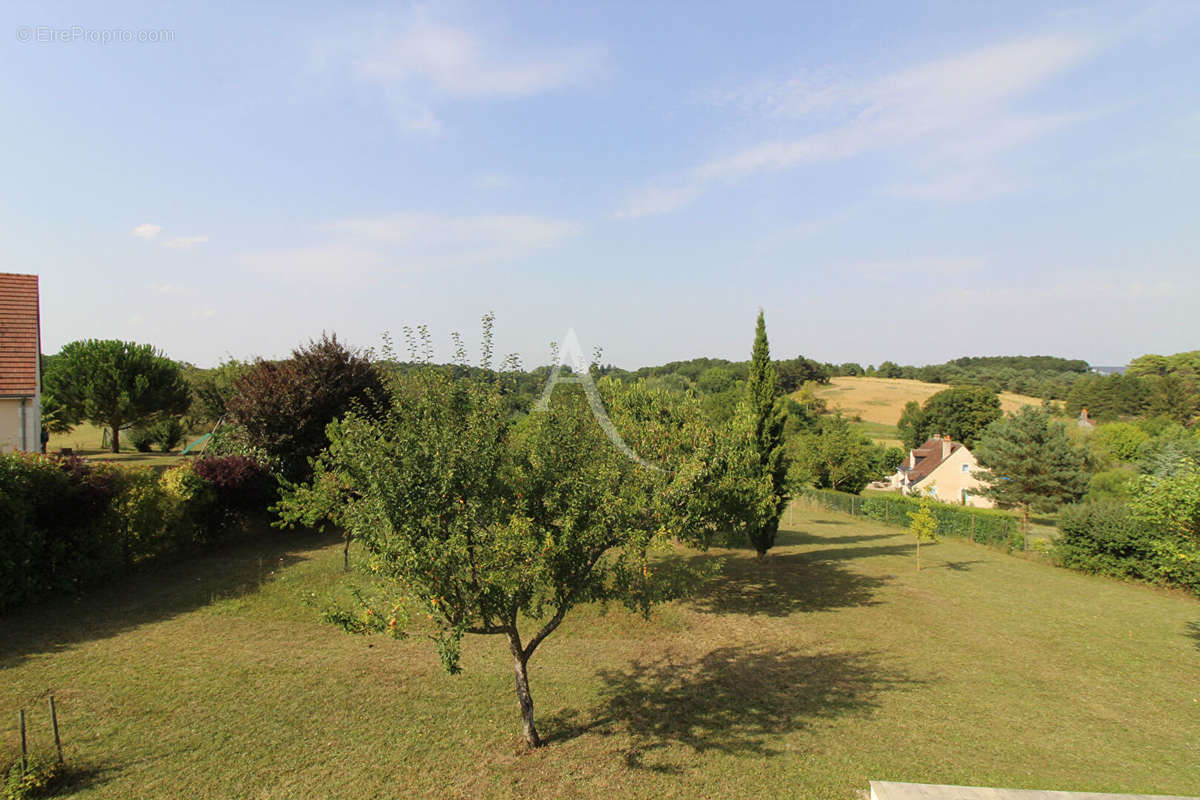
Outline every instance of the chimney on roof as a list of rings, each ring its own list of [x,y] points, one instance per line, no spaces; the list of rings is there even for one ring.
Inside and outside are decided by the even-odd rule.
[[[948,437],[943,437],[941,442],[942,446],[941,459],[943,461],[949,457],[952,449],[952,440]]]

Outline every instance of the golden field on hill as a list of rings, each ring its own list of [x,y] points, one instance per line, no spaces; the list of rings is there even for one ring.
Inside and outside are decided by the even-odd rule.
[[[907,401],[914,400],[921,404],[929,397],[950,387],[944,384],[927,383],[915,380],[867,377],[834,377],[830,384],[821,388],[817,395],[826,402],[831,412],[840,409],[846,417],[860,416],[864,422],[871,422],[895,426]],[[1041,405],[1041,400],[1033,397],[1004,392],[1000,396],[1001,406],[1005,412],[1017,411],[1022,405]]]

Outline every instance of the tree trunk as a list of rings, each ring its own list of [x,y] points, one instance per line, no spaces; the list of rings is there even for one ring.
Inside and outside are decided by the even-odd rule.
[[[530,749],[540,747],[542,743],[534,723],[533,703],[528,684],[527,667],[528,656],[522,651],[519,640],[514,635],[510,633],[509,640],[514,662],[515,680],[517,697],[522,717],[523,733],[527,745]]]
[[[120,430],[119,425],[112,425],[111,450],[112,453],[119,453],[120,441],[119,434]]]
[[[917,561],[917,571],[921,571],[920,556],[920,540],[918,537],[917,542],[917,547],[916,551]]]
[[[349,532],[347,530],[344,534],[343,567],[344,572],[349,572],[349,558],[350,536]]]

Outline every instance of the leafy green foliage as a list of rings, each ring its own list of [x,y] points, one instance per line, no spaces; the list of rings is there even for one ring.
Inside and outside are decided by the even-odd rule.
[[[51,370],[43,377],[46,390],[64,410],[62,414],[68,419],[85,419],[95,424],[109,427],[112,432],[112,452],[119,452],[121,428],[146,424],[161,415],[182,414],[187,408],[191,398],[180,367],[151,346],[113,340],[92,340],[74,341],[64,346],[51,363]]]
[[[917,544],[917,570],[920,571],[920,546],[922,542],[932,542],[938,539],[938,521],[932,512],[928,501],[924,501],[916,511],[908,511],[907,515],[910,521],[908,527],[910,534],[915,537]]]
[[[46,760],[31,754],[23,765],[19,757],[15,757],[4,771],[5,776],[3,800],[29,800],[33,798],[52,796],[52,790],[62,774],[62,766],[55,762]]]
[[[714,441],[693,398],[604,378],[598,385],[614,423],[631,448],[664,470],[647,469],[623,455],[607,440],[578,385],[559,386],[546,409],[514,421],[505,405],[502,379],[455,376],[451,370],[426,366],[393,377],[387,388],[388,404],[376,418],[353,410],[328,426],[329,447],[314,463],[313,481],[290,492],[278,507],[284,520],[301,523],[332,515],[365,550],[369,572],[377,578],[376,594],[361,597],[361,610],[334,613],[349,628],[403,635],[409,613],[424,613],[434,622],[438,652],[449,672],[459,671],[459,641],[467,633],[504,635],[512,652],[526,740],[531,747],[539,744],[525,670],[529,657],[574,606],[591,601],[616,601],[646,613],[655,602],[677,595],[678,585],[656,579],[650,555],[677,536],[702,545],[711,529],[706,515],[714,512],[702,487],[709,485]],[[526,619],[537,624],[532,635],[523,629]]]
[[[222,362],[216,368],[204,369],[189,367],[185,369],[185,377],[192,391],[192,400],[188,413],[189,420],[194,425],[215,423],[228,415],[227,403],[236,393],[234,386],[237,379],[252,365],[233,359]]]
[[[965,444],[970,448],[976,444],[979,434],[990,424],[1003,416],[998,396],[990,390],[982,387],[955,387],[935,394],[926,400],[923,407],[925,436],[940,434]]]
[[[111,464],[90,464],[76,458],[61,458],[27,454],[0,455],[0,610],[49,594],[70,592],[117,575],[130,566],[234,533],[248,514],[266,512],[265,500],[252,507],[230,503],[231,494],[197,474],[190,462],[159,473],[149,468],[126,468]],[[239,515],[229,515],[228,508],[236,508]]]
[[[1140,448],[1152,437],[1137,425],[1126,422],[1115,422],[1100,425],[1093,431],[1088,443],[1090,448],[1100,459],[1120,463],[1130,463],[1136,460]]]
[[[243,437],[241,451],[247,454],[260,450],[287,481],[306,481],[311,474],[309,461],[320,453],[327,443],[325,426],[354,408],[372,416],[381,405],[383,385],[378,372],[364,354],[346,348],[335,336],[323,335],[321,339],[293,351],[291,358],[281,362],[257,361],[233,380],[234,394],[225,401],[227,414],[240,429],[236,434]]]
[[[1168,539],[1157,526],[1122,502],[1100,501],[1067,506],[1059,513],[1058,524],[1060,535],[1055,544],[1056,553],[1064,566],[1089,572],[1179,586],[1200,596],[1200,549],[1195,542]]]
[[[1118,467],[1113,469],[1098,471],[1090,477],[1087,491],[1084,497],[1084,501],[1125,501],[1129,498],[1136,473],[1130,469]]]
[[[1196,545],[1200,545],[1200,469],[1194,461],[1185,458],[1177,474],[1169,475],[1146,475],[1138,477],[1132,487],[1129,505],[1134,517],[1162,531],[1169,536],[1187,540]]]
[[[927,439],[927,432],[926,415],[917,401],[910,400],[905,405],[897,424],[897,429],[904,446],[908,450],[915,449]]]
[[[154,431],[149,428],[136,428],[129,432],[128,438],[130,443],[138,453],[150,453],[156,439]]]
[[[891,473],[903,458],[905,454],[897,448],[887,449],[875,444],[871,438],[855,431],[840,414],[821,417],[813,433],[802,434],[791,440],[792,457],[798,464],[797,477],[803,477],[819,488],[833,489],[858,494],[870,481],[882,478]]]
[[[1052,420],[1046,410],[1026,405],[1017,412],[995,422],[984,431],[974,452],[984,469],[975,475],[988,486],[981,493],[999,502],[1020,506],[1027,517],[1028,510],[1050,511],[1062,504],[1079,498],[1087,487],[1086,455],[1073,445],[1063,424]]]

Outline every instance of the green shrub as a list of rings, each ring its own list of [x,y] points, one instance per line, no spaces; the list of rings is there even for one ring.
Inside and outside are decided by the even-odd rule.
[[[186,431],[180,419],[172,417],[158,421],[150,430],[153,438],[153,442],[159,446],[161,452],[169,452],[177,448],[182,442],[186,435]]]
[[[1122,502],[1130,498],[1132,484],[1137,475],[1134,471],[1124,468],[1116,468],[1095,473],[1090,480],[1084,500],[1089,502],[1094,501],[1115,501]]]
[[[84,586],[113,576],[134,565],[221,538],[241,528],[246,516],[265,512],[273,497],[273,483],[265,471],[252,461],[215,459],[198,472],[190,462],[159,474],[153,470],[33,454],[0,454],[0,610],[49,594],[75,591]]]
[[[61,766],[57,763],[43,760],[35,756],[29,756],[23,766],[19,757],[13,757],[6,768],[3,800],[25,800],[31,798],[50,796],[54,784],[61,773]],[[6,763],[0,760],[0,764]]]
[[[1126,505],[1110,500],[1065,506],[1059,514],[1060,536],[1056,544],[1056,552],[1062,565],[1088,572],[1178,586],[1200,595],[1200,549],[1188,542],[1176,539],[1150,524],[1137,518]]]
[[[154,443],[156,442],[156,434],[152,428],[138,428],[132,430],[128,436],[130,442],[134,447],[137,452],[146,453],[150,452]]]

